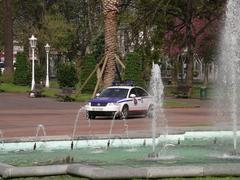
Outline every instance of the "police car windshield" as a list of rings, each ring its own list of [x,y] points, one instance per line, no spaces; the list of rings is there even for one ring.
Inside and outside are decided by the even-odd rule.
[[[111,97],[122,98],[126,98],[128,93],[128,90],[130,89],[118,88],[110,88],[103,90],[99,97]]]

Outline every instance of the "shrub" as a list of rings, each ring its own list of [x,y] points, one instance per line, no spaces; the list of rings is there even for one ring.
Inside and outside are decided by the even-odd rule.
[[[16,57],[16,63],[15,65],[16,69],[14,73],[13,83],[17,85],[28,85],[29,83],[29,77],[30,67],[26,57],[25,54],[21,53],[18,53]]]
[[[84,83],[94,69],[96,65],[96,63],[95,59],[93,55],[87,55],[83,60],[81,69],[80,74],[80,79],[81,85]],[[86,93],[93,92],[96,84],[97,79],[96,74],[95,72],[94,74],[85,86],[82,91],[82,92]]]
[[[75,87],[75,86],[78,81],[77,75],[77,71],[74,65],[75,64],[69,63],[62,63],[58,65],[57,70],[57,79],[60,87]]]
[[[125,74],[124,79],[127,80],[131,80],[133,81],[135,85],[142,86],[143,86],[144,83],[142,77],[142,71],[140,62],[140,58],[139,54],[135,52],[131,52],[126,55],[125,64],[126,68],[125,69]]]

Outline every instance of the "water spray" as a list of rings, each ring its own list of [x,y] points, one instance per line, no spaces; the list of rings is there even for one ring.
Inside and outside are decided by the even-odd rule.
[[[238,0],[229,0],[226,6],[226,12],[224,26],[221,34],[220,51],[218,62],[219,62],[217,70],[217,76],[218,74],[217,81],[218,85],[216,89],[218,92],[217,103],[219,111],[223,111],[220,113],[226,115],[222,119],[226,120],[230,119],[232,122],[232,131],[233,149],[236,153],[238,144],[237,140],[238,136],[237,135],[239,119],[238,115],[240,106],[239,103],[240,79],[239,77],[240,75],[239,67],[240,61],[239,51],[240,45],[239,40],[240,36],[240,32],[239,17],[240,13],[239,8],[240,8],[240,4]]]
[[[0,128],[0,136],[1,144],[4,145],[3,132]]]
[[[146,145],[146,139],[144,139],[143,144],[144,148]]]
[[[178,138],[178,140],[177,144],[180,145],[181,143],[180,138]]]
[[[107,150],[110,146],[110,138],[107,143]]]
[[[110,146],[110,138],[111,140],[113,126],[116,118],[119,113],[118,111],[116,112],[115,113],[111,122],[111,124],[109,132],[109,138],[107,144],[107,150]]]
[[[212,143],[217,144],[217,138],[215,136],[214,141],[214,142]]]
[[[72,151],[74,147],[74,142],[72,140],[71,143],[71,147],[70,145],[71,149]]]
[[[43,124],[38,124],[36,128],[35,140],[36,138],[36,141],[39,136],[39,133],[41,129],[43,134],[42,136],[45,137],[47,135],[45,127]],[[33,150],[36,150],[36,143],[35,141],[33,148]]]
[[[33,146],[33,150],[36,150],[36,141]]]
[[[71,144],[70,146],[71,148],[72,151],[74,147],[74,142],[73,141],[75,137],[78,123],[80,115],[80,113],[84,111],[85,109],[86,108],[82,107],[78,110],[78,112],[76,116],[73,128],[72,136],[71,141],[72,139]]]
[[[161,120],[161,123],[164,123],[165,127],[165,131],[168,132],[167,127],[168,129],[167,123],[162,106],[163,102],[163,92],[164,88],[161,76],[161,70],[158,64],[154,64],[154,61],[152,64],[151,78],[150,83],[150,91],[153,96],[153,117],[151,118],[152,120],[152,152],[150,156],[156,156],[157,158],[156,145],[156,141],[157,127],[160,120]],[[161,124],[162,126],[164,125],[162,124]]]

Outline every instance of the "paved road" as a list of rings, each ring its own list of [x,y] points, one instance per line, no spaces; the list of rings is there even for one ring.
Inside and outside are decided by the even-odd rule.
[[[76,117],[80,108],[85,105],[84,103],[74,102],[59,102],[54,99],[44,98],[31,98],[24,94],[0,93],[0,129],[3,133],[5,138],[13,138],[20,139],[30,137],[35,137],[36,133],[36,129],[39,124],[44,125],[47,135],[53,137],[71,137],[74,129],[74,124],[76,124]],[[214,121],[214,116],[211,110],[209,101],[193,100],[189,100],[185,99],[184,101],[193,103],[201,107],[195,108],[175,108],[165,109],[165,116],[168,122],[169,131],[174,132],[189,129],[191,130],[196,129],[202,129],[211,128]],[[150,119],[142,117],[133,117],[128,119],[126,124],[121,120],[115,120],[112,133],[116,135],[126,136],[126,130],[127,128],[130,136],[144,136],[150,134],[152,123]],[[89,135],[96,136],[106,136],[109,132],[111,124],[111,118],[99,118],[95,120],[87,121],[83,112],[80,115],[77,123],[75,136],[85,136]],[[159,122],[157,132],[163,132],[165,124]],[[163,119],[163,117],[159,117],[159,119]],[[43,134],[40,131],[40,136]]]

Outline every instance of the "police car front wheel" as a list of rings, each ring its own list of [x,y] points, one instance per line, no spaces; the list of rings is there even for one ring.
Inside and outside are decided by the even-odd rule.
[[[88,118],[91,119],[95,119],[96,118],[95,114],[91,113],[93,112],[88,112]]]

